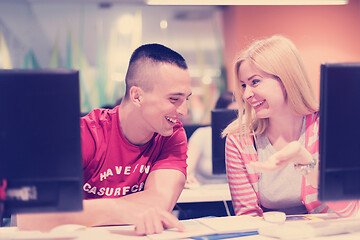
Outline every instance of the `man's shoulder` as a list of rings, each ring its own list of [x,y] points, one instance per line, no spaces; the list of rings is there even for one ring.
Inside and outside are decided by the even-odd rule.
[[[187,136],[186,135],[185,130],[182,123],[183,122],[177,121],[173,128],[173,132],[171,136],[177,135],[179,134]]]
[[[181,121],[177,121],[174,127],[174,129],[177,128],[175,129],[182,128],[183,128],[183,123]]]
[[[91,122],[98,122],[96,123],[105,122],[111,121],[115,117],[117,116],[118,107],[116,107],[112,109],[105,109],[103,108],[95,109],[90,112],[86,115],[82,117],[81,118],[82,121]]]

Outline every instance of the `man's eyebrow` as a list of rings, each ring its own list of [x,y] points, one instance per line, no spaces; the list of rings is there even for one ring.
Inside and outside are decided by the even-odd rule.
[[[183,93],[178,92],[180,93],[170,93],[169,96],[185,96],[185,94]],[[192,91],[187,97],[187,98],[191,96],[192,95]]]

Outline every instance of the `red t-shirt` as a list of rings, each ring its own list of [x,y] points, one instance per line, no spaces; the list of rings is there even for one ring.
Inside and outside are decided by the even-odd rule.
[[[159,169],[173,169],[178,170],[186,175],[186,163],[187,141],[185,131],[181,122],[178,122],[174,127],[174,131],[171,136],[165,137],[155,133],[152,139],[144,145],[140,146],[132,145],[123,135],[119,123],[118,106],[113,109],[98,109],[94,110],[87,115],[81,118],[81,133],[84,179],[84,183],[83,187],[85,199],[98,198],[109,198],[120,197],[125,195],[143,190],[146,179],[150,172]]]

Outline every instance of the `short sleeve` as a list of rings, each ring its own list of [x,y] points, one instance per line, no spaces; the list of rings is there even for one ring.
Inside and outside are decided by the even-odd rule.
[[[185,131],[181,124],[174,127],[174,133],[170,136],[165,138],[161,151],[157,160],[153,165],[152,170],[163,169],[173,169],[181,171],[186,177],[186,171],[187,163],[186,165],[187,151],[187,140]]]

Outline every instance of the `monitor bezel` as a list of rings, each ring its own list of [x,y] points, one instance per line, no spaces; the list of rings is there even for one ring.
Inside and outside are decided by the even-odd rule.
[[[356,154],[356,148],[350,147],[352,143],[357,140],[350,137],[344,139],[339,136],[346,132],[353,136],[359,136],[360,132],[360,128],[356,127],[348,131],[348,126],[354,126],[360,119],[360,114],[350,114],[356,117],[349,117],[349,112],[344,108],[345,104],[351,108],[350,111],[355,111],[360,103],[357,92],[360,87],[360,63],[326,63],[321,65],[320,91],[319,130],[319,172],[318,199],[321,201],[334,201],[353,200],[360,199],[360,185],[354,183],[360,181],[360,162],[356,168],[347,167],[352,159],[336,156],[339,154],[349,153]],[[332,167],[336,161],[341,165]],[[332,153],[337,150],[337,155]]]
[[[64,149],[65,154],[72,152],[67,159],[67,164],[71,164],[72,168],[67,172],[57,174],[57,170],[52,171],[53,174],[38,174],[42,171],[46,171],[40,163],[39,157],[25,158],[24,156],[24,161],[35,161],[31,163],[37,170],[23,174],[27,169],[14,168],[15,164],[7,164],[2,160],[0,175],[0,180],[6,179],[6,188],[1,190],[6,193],[5,200],[2,200],[4,217],[8,217],[10,214],[19,213],[62,212],[75,211],[81,211],[83,208],[82,204],[83,196],[82,187],[83,181],[81,157],[80,126],[80,100],[79,71],[68,69],[38,69],[34,70],[22,69],[14,69],[6,70],[2,69],[0,72],[0,83],[1,87],[8,87],[8,91],[13,91],[18,88],[19,94],[14,94],[18,99],[19,103],[3,103],[2,109],[16,109],[10,113],[16,112],[20,117],[28,116],[33,99],[36,104],[42,96],[45,104],[51,98],[57,96],[51,96],[52,92],[64,93],[69,99],[60,100],[55,102],[63,104],[62,109],[69,109],[64,116],[57,121],[48,124],[52,124],[58,128],[63,127],[61,131],[65,129],[64,136],[71,131],[69,142],[72,146],[69,152]],[[12,127],[2,129],[2,133],[6,141],[6,135],[12,134]],[[21,146],[25,140],[21,140],[21,134],[18,135],[19,143],[18,149],[27,152]],[[47,114],[47,106],[33,106],[39,108],[38,112],[42,111]],[[42,121],[41,117],[34,114],[30,118],[35,121]],[[56,167],[63,165],[62,161],[58,161]],[[22,159],[16,158],[21,161],[15,163],[21,166]],[[40,138],[44,131],[38,131]],[[48,196],[47,200],[41,199],[44,196]],[[26,98],[21,94],[26,92]],[[49,197],[50,191],[53,195]],[[23,111],[27,111],[26,115]],[[70,130],[66,130],[68,126]]]
[[[234,120],[238,117],[238,109],[212,109],[211,112],[211,117],[212,139],[212,170],[213,174],[217,175],[226,174],[225,153],[225,146],[226,138],[221,137],[222,131]]]

